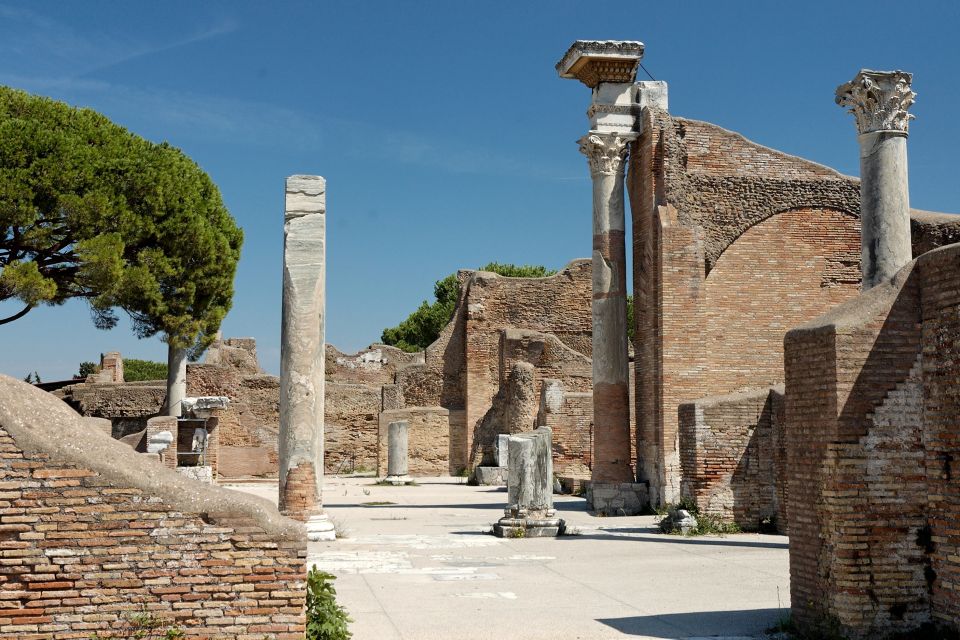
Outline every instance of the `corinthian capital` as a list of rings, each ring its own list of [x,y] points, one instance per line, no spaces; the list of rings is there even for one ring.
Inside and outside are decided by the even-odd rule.
[[[624,171],[624,161],[628,151],[628,145],[632,140],[634,136],[611,133],[605,133],[591,132],[583,137],[578,141],[580,150],[587,157],[592,175],[607,174],[613,175]]]
[[[854,114],[859,134],[863,134],[880,131],[889,131],[907,133],[909,121],[916,117],[906,112],[914,102],[916,95],[911,89],[912,74],[901,71],[873,71],[864,69],[860,71],[854,79],[838,87],[836,91],[836,103],[842,106],[850,107],[849,111]]]

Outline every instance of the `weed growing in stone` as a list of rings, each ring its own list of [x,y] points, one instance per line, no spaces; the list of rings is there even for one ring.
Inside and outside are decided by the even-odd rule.
[[[182,640],[185,636],[184,631],[175,625],[170,625],[168,620],[155,615],[144,607],[139,612],[127,615],[125,628],[118,630],[117,635],[112,632],[105,636],[95,632],[90,636],[91,640],[105,640],[109,638],[129,638],[133,640]]]
[[[390,501],[369,501],[367,502],[363,502],[361,506],[383,506],[394,505],[397,503]]]
[[[321,571],[314,565],[307,574],[306,625],[306,640],[348,640],[353,636],[348,627],[348,623],[352,622],[344,608],[336,603],[336,592],[332,583],[335,578],[332,574]]]

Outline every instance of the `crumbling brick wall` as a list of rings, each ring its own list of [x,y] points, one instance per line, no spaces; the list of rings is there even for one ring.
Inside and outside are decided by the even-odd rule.
[[[907,632],[932,619],[955,626],[960,611],[956,581],[960,574],[959,499],[953,472],[960,441],[960,392],[957,387],[960,352],[960,244],[928,252],[903,269],[891,284],[880,285],[819,319],[786,334],[786,426],[790,499],[791,591],[794,620],[805,629],[818,633],[833,628],[852,638],[874,638],[890,632]]]
[[[786,461],[776,455],[774,389],[765,388],[700,399],[694,402],[681,404],[679,408],[680,452],[682,471],[681,494],[695,501],[700,511],[740,525],[744,530],[758,530],[763,521],[777,521],[777,466]]]
[[[591,478],[593,423],[593,399],[592,392],[567,391],[562,380],[552,379],[543,379],[538,409],[537,426],[548,426],[552,430],[553,468],[557,475],[566,478],[587,480]]]
[[[462,306],[466,306],[465,341],[466,385],[466,435],[465,450],[468,454],[468,466],[474,467],[490,456],[493,446],[492,431],[483,428],[483,422],[515,360],[525,359],[538,367],[545,366],[549,377],[566,379],[570,375],[580,380],[581,361],[586,362],[592,353],[592,327],[591,306],[592,274],[590,260],[576,260],[556,274],[545,278],[504,278],[491,273],[476,272],[467,281]],[[550,334],[552,338],[537,337],[532,346],[522,333],[504,334],[504,330],[529,329],[542,334]],[[539,397],[541,381],[537,379],[534,394]],[[570,384],[580,384],[572,379]]]
[[[145,458],[87,424],[62,402],[21,382],[0,375],[0,468],[3,478],[3,504],[0,509],[0,636],[14,638],[89,638],[95,633],[102,638],[128,638],[137,633],[131,618],[145,610],[165,628],[176,626],[192,636],[221,640],[258,640],[268,635],[279,640],[300,640],[304,633],[306,539],[301,525],[283,518],[265,501],[192,481]]]

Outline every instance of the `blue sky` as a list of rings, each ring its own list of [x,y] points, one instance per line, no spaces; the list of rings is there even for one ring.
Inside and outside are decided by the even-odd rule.
[[[570,2],[186,2],[52,1],[0,2],[0,83],[98,110],[141,136],[178,145],[212,175],[246,236],[233,309],[223,324],[224,335],[257,337],[263,367],[278,372],[283,182],[290,173],[320,174],[328,180],[328,341],[344,350],[361,349],[432,294],[432,282],[459,268],[473,268],[490,261],[544,264],[554,269],[590,252],[590,186],[586,164],[574,141],[585,132],[589,91],[577,82],[558,79],[553,65],[576,38],[642,40],[646,45],[645,66],[656,79],[669,82],[671,112],[730,128],[757,142],[858,174],[857,144],[852,118],[833,103],[833,90],[862,67],[913,71],[917,99],[909,144],[911,205],[921,209],[960,211],[958,93],[960,2]],[[0,372],[20,377],[35,369],[46,381],[70,376],[82,360],[96,360],[101,352],[119,349],[125,356],[164,360],[166,347],[157,340],[136,340],[126,323],[108,332],[95,330],[84,303],[35,310],[23,319],[0,327]]]

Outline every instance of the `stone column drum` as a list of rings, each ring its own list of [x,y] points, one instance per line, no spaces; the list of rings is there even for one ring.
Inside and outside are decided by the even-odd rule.
[[[912,257],[906,142],[909,122],[914,116],[906,112],[914,102],[916,94],[911,90],[912,74],[901,71],[881,71],[861,70],[853,80],[836,89],[836,103],[850,108],[856,120],[860,150],[861,206],[862,290],[867,290],[892,278]]]
[[[313,540],[335,539],[334,527],[322,512],[323,451],[324,420],[325,237],[326,190],[324,177],[296,175],[286,179],[282,305],[279,450],[279,507],[282,513],[307,523],[308,537]]]
[[[408,473],[408,437],[409,423],[404,421],[389,422],[388,429],[388,474],[385,480],[395,485],[401,485],[411,481]]]

